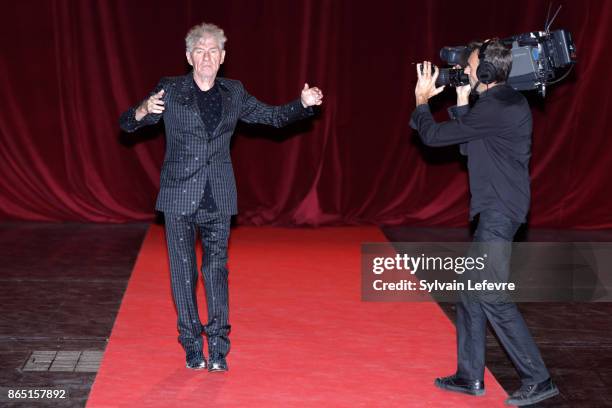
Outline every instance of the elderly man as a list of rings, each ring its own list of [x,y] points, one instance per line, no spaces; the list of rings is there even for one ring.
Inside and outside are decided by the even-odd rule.
[[[270,106],[259,101],[248,93],[239,81],[217,77],[217,73],[226,56],[224,46],[226,39],[223,30],[212,24],[203,23],[192,28],[186,36],[186,57],[193,70],[184,76],[162,78],[150,97],[122,114],[120,120],[121,129],[131,133],[141,127],[157,123],[163,116],[167,141],[156,209],[164,213],[167,245],[169,255],[173,296],[178,315],[179,341],[186,351],[186,368],[214,371],[227,371],[226,355],[230,351],[228,309],[228,290],[227,251],[231,216],[237,213],[236,187],[230,155],[230,140],[238,120],[281,127],[314,114],[312,106],[322,104],[322,91],[305,83],[300,98],[281,106]],[[195,291],[198,275],[195,251],[196,231],[200,232],[204,252],[202,268],[208,307],[208,322],[204,327],[199,319]],[[209,356],[208,363],[203,352],[202,331],[207,335]]]

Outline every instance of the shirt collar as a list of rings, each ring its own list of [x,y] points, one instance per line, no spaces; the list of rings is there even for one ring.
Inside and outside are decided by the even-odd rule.
[[[507,87],[507,85],[505,82],[497,85],[491,88],[490,88],[479,94],[479,98],[485,98],[498,92],[503,88]]]

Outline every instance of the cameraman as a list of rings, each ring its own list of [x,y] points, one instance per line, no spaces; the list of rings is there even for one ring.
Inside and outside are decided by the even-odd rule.
[[[512,54],[500,41],[494,40],[483,43],[473,43],[467,65],[463,72],[469,76],[469,85],[457,87],[457,105],[449,109],[452,120],[436,124],[427,101],[445,88],[435,86],[439,71],[427,61],[417,66],[418,81],[415,90],[416,108],[412,115],[411,126],[417,130],[423,143],[429,146],[443,146],[460,144],[461,153],[468,157],[469,182],[471,195],[470,219],[479,216],[473,242],[503,244],[506,248],[495,253],[495,260],[490,267],[498,280],[507,280],[509,275],[510,245],[519,226],[525,222],[530,203],[530,180],[528,167],[531,154],[532,116],[525,97],[505,83],[512,66]],[[483,395],[485,391],[484,383],[486,332],[486,322],[489,321],[518,371],[523,385],[506,400],[507,404],[520,406],[533,404],[558,394],[558,390],[552,381],[533,339],[516,305],[509,301],[493,301],[474,298],[462,292],[461,301],[457,303],[456,328],[457,332],[458,360],[457,372],[453,375],[435,379],[435,385],[445,390],[474,395]],[[471,91],[480,97],[471,108],[468,103]]]

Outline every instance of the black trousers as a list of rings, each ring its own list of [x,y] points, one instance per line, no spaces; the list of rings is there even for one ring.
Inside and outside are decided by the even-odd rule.
[[[178,315],[179,341],[185,350],[188,360],[203,356],[202,331],[207,335],[210,359],[225,357],[230,349],[229,333],[230,329],[229,321],[227,253],[231,216],[217,212],[212,213],[200,208],[196,213],[187,216],[165,213],[165,225],[170,267],[172,292]],[[195,289],[198,276],[195,247],[198,230],[200,234],[203,247],[202,272],[206,294],[208,317],[208,322],[204,327],[199,319]]]
[[[483,380],[485,367],[486,337],[486,324],[488,320],[516,368],[524,385],[544,381],[550,377],[536,345],[519,310],[506,295],[498,293],[483,293],[475,294],[464,292],[461,295],[461,302],[457,303],[457,317],[456,326],[457,332],[458,364],[457,375],[462,378],[472,380]],[[500,212],[489,210],[480,213],[472,250],[480,254],[487,253],[486,269],[478,275],[478,279],[486,279],[490,282],[507,282],[510,274],[510,260],[513,238],[520,225]]]

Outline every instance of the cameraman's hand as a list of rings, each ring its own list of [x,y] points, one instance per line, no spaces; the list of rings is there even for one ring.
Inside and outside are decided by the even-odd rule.
[[[471,87],[468,83],[467,85],[456,87],[457,99],[457,106],[461,106],[468,105],[469,103],[469,96],[471,92]]]
[[[467,84],[467,85],[456,87],[457,99],[457,106],[461,106],[468,105],[469,103],[469,96],[471,92],[471,85]],[[464,70],[464,69],[465,68],[458,64],[457,64],[452,68]]]
[[[417,71],[418,81],[415,89],[416,105],[427,104],[428,99],[438,94],[444,90],[444,86],[437,88],[435,87],[435,83],[438,77],[439,72],[437,67],[434,67],[434,72],[432,76],[432,63],[425,60],[423,64],[417,64]],[[421,67],[423,68],[421,73]]]

